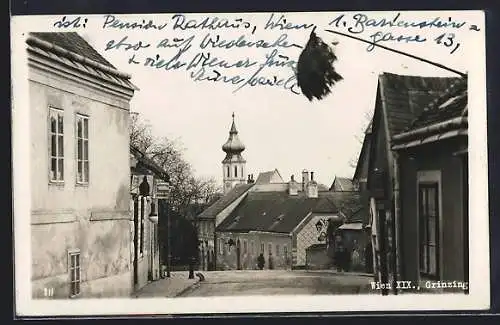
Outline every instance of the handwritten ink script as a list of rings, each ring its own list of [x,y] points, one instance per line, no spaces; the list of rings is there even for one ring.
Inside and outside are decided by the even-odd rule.
[[[118,39],[110,39],[105,46],[104,51],[121,51],[129,54],[128,63],[162,71],[185,71],[194,82],[213,82],[232,85],[234,93],[246,87],[264,86],[281,88],[297,95],[301,94],[295,77],[296,61],[303,46],[291,39],[290,32],[311,29],[313,24],[292,23],[283,15],[270,14],[264,25],[259,26],[243,18],[235,18],[231,19],[214,16],[197,18],[192,18],[177,13],[166,21],[141,20],[135,21],[124,21],[112,15],[105,15],[102,28],[106,30],[161,30],[170,29],[175,32],[179,32],[179,36],[160,38],[151,42],[125,35]],[[255,33],[260,29],[271,33]],[[294,53],[286,53],[291,49],[295,49]]]
[[[343,14],[338,15],[330,21],[329,25],[346,31],[351,34],[360,34],[367,35],[370,43],[366,49],[369,52],[374,50],[377,44],[390,42],[393,43],[421,43],[432,42],[450,49],[450,54],[454,53],[460,48],[461,43],[457,36],[457,32],[466,29],[473,31],[480,31],[478,25],[467,23],[466,21],[456,20],[451,17],[437,17],[427,20],[405,20],[400,12],[392,14],[392,17],[372,17],[367,14],[361,13],[357,13],[350,16]],[[435,35],[430,39],[420,33],[424,30],[436,30]]]
[[[120,52],[127,56],[128,64],[155,71],[184,73],[194,82],[223,84],[231,87],[234,93],[248,87],[271,87],[284,90],[296,95],[301,94],[296,78],[297,60],[313,29],[326,43],[331,44],[334,40],[331,34],[323,31],[333,30],[362,39],[360,46],[370,53],[380,46],[397,48],[406,44],[414,46],[433,46],[437,50],[454,55],[463,47],[464,35],[480,31],[482,27],[466,20],[449,16],[415,19],[415,15],[397,12],[377,13],[352,13],[333,13],[325,19],[321,25],[318,20],[305,17],[273,13],[258,15],[225,16],[221,15],[197,15],[179,14],[149,18],[137,16],[132,18],[108,14],[93,20],[99,22],[99,29],[112,35],[102,45],[105,52]],[[66,30],[84,28],[88,25],[88,19],[81,16],[65,16],[58,19],[53,23],[54,27]],[[342,46],[342,40],[337,37],[334,39]]]

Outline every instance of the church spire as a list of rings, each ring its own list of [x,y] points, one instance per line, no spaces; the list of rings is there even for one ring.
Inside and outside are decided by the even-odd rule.
[[[238,136],[238,132],[236,128],[235,121],[235,115],[233,111],[232,118],[232,123],[231,128],[229,133],[229,137],[225,144],[222,147],[223,151],[230,155],[236,154],[237,155],[241,153],[241,152],[245,150],[245,146],[244,145],[241,141]]]
[[[233,111],[232,116],[232,125],[230,130],[230,134],[238,134],[238,132],[235,125],[235,119],[234,121],[235,115]]]
[[[232,122],[228,138],[222,147],[222,150],[227,154],[222,162],[223,168],[224,194],[228,192],[236,185],[246,183],[245,159],[242,157],[242,153],[246,148],[239,138],[235,122],[235,115],[233,111],[232,116]]]

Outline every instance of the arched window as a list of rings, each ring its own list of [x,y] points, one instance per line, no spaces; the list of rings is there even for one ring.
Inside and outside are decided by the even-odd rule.
[[[241,168],[241,174],[240,174],[242,178],[244,176],[243,169],[243,165]]]
[[[237,177],[238,177],[237,168],[237,166],[235,166],[234,169],[234,176]]]
[[[231,167],[227,166],[227,176],[229,179],[230,175],[230,168]]]

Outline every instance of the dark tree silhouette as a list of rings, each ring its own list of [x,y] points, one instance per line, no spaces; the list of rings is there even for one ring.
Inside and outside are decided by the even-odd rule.
[[[333,64],[337,58],[331,47],[324,43],[322,39],[315,34],[315,27],[311,33],[308,41],[304,49],[300,55],[297,65],[297,80],[298,84],[301,89],[303,94],[311,101],[315,98],[320,100],[331,92],[331,88],[336,82],[340,81],[344,78],[334,70]]]

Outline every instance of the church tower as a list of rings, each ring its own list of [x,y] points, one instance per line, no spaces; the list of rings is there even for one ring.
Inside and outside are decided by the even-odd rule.
[[[232,119],[233,119],[228,139],[221,149],[226,153],[226,156],[222,162],[223,170],[223,182],[224,194],[228,193],[235,185],[246,183],[246,170],[245,166],[246,162],[241,154],[245,149],[245,147],[238,137],[238,132],[236,128],[234,118],[235,116],[233,112]]]

